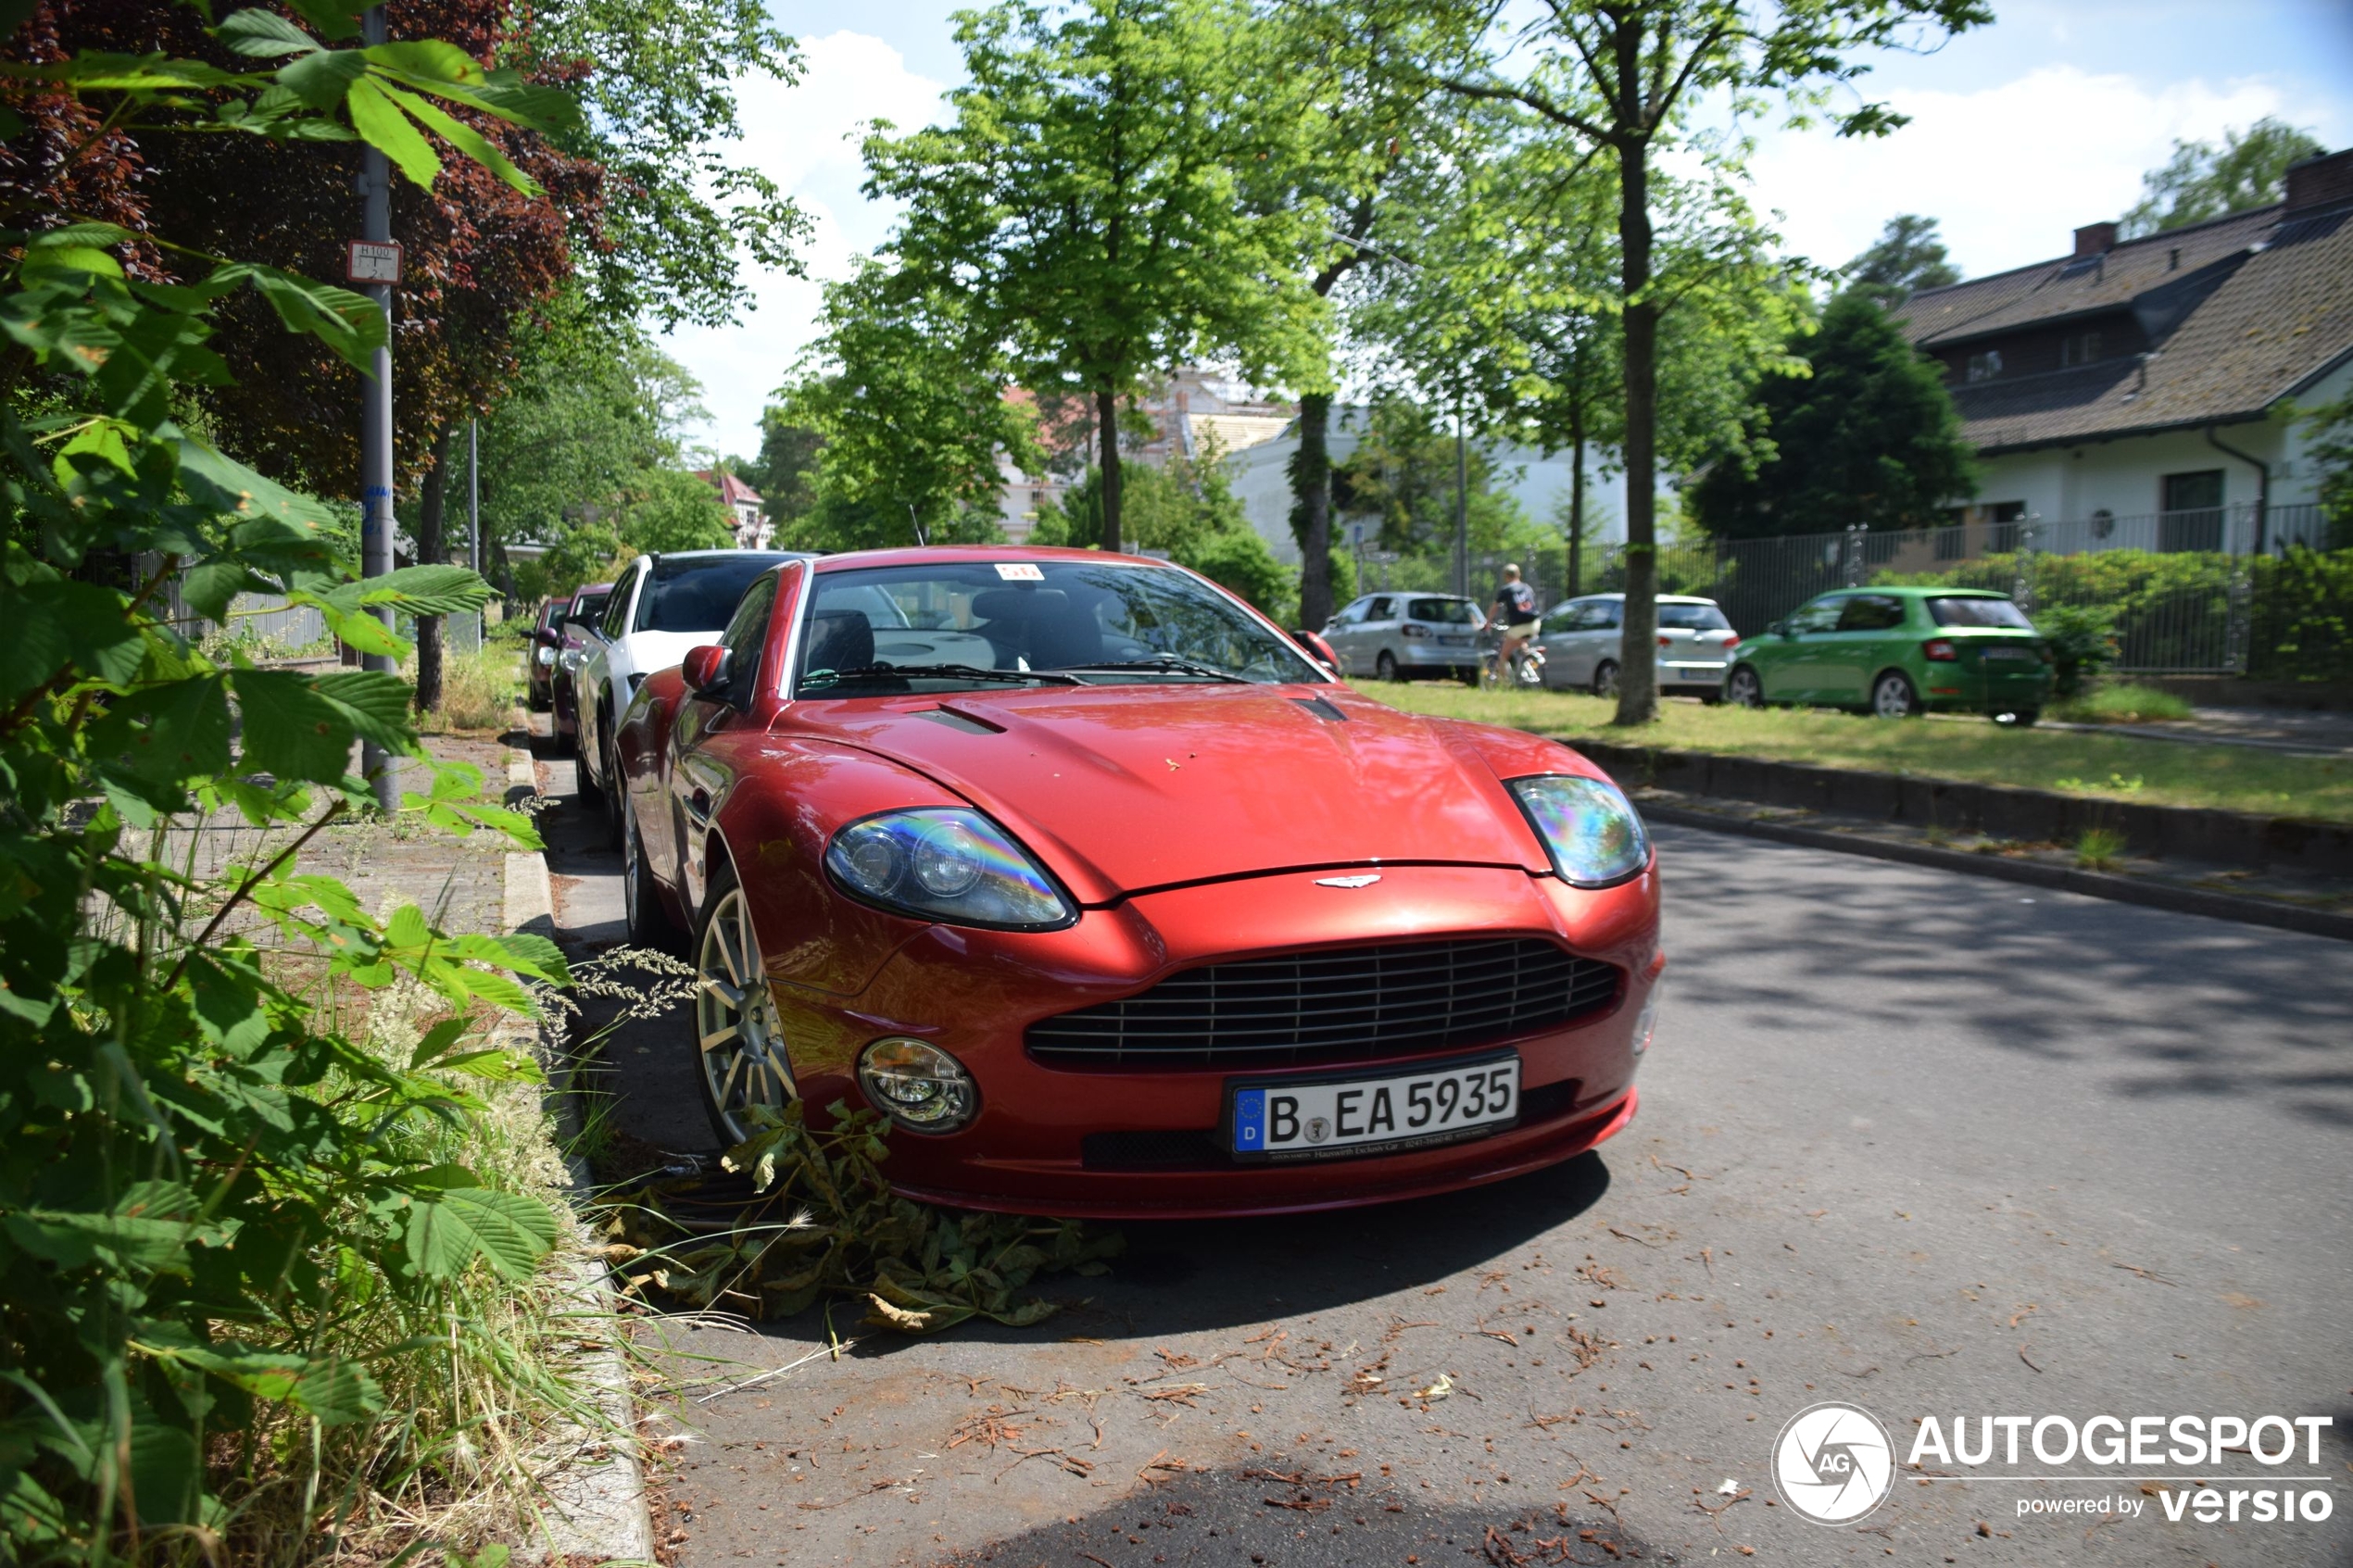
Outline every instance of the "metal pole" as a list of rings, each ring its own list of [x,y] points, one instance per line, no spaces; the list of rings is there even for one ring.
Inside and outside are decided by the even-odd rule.
[[[366,291],[385,313],[386,345],[376,351],[371,376],[364,387],[361,440],[362,577],[389,575],[394,565],[392,361],[389,344],[392,317],[392,286],[373,283]],[[362,239],[390,241],[390,172],[386,156],[371,144],[364,149],[360,190],[364,199]],[[388,814],[397,808],[399,792],[394,757],[372,740],[362,745],[362,774],[372,785],[377,804]],[[376,5],[363,16],[363,39],[370,46],[386,42],[387,33],[384,8]],[[366,657],[365,668],[390,673],[396,668],[391,656],[379,654]],[[392,625],[392,612],[388,606],[378,612],[388,631]]]
[[[1469,597],[1469,557],[1466,506],[1466,464],[1463,399],[1458,392],[1456,427],[1456,470],[1455,518],[1457,576],[1456,591],[1459,596]]]
[[[479,574],[482,569],[479,504],[479,470],[478,419],[469,419],[469,568]]]

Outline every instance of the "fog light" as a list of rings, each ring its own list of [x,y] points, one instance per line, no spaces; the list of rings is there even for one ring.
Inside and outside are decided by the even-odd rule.
[[[1639,1057],[1649,1049],[1659,1018],[1663,984],[1654,983],[1636,1021],[1632,1041],[1632,1053]]]
[[[968,1073],[950,1053],[926,1042],[904,1037],[887,1037],[872,1042],[861,1054],[857,1077],[869,1101],[897,1123],[912,1131],[933,1134],[951,1132],[966,1124],[977,1110],[977,1091]]]

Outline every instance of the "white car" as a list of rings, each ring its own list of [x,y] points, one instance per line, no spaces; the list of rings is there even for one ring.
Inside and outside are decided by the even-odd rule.
[[[1546,656],[1541,676],[1547,686],[1587,690],[1598,696],[1615,696],[1625,655],[1622,646],[1623,593],[1583,596],[1556,605],[1541,621],[1538,640]],[[1741,639],[1715,600],[1696,596],[1660,595],[1656,599],[1658,622],[1657,688],[1660,696],[1692,695],[1710,704],[1720,700],[1730,654]]]
[[[606,602],[603,617],[585,628],[585,642],[570,675],[574,684],[579,785],[583,798],[605,797],[610,828],[618,843],[620,822],[610,748],[621,717],[648,674],[676,665],[691,647],[714,641],[727,624],[744,588],[763,572],[782,562],[808,558],[806,553],[703,549],[637,557],[623,571]]]

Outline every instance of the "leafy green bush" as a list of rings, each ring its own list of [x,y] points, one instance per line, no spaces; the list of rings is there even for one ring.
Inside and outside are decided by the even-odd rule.
[[[285,1535],[313,1551],[338,1528],[357,1492],[425,1463],[413,1411],[389,1423],[386,1381],[485,1332],[462,1316],[466,1281],[526,1281],[560,1234],[548,1203],[449,1158],[487,1105],[479,1090],[535,1076],[532,1060],[482,1038],[484,1015],[531,1007],[523,981],[560,982],[564,965],[544,939],[440,934],[414,906],[371,914],[342,884],[302,869],[303,845],[372,798],[347,766],[359,739],[422,759],[405,685],[388,672],[259,670],[233,645],[207,652],[158,614],[171,581],[193,613],[219,622],[242,592],[314,607],[345,644],[395,659],[408,650],[377,616],[456,614],[487,601],[482,580],[458,568],[422,567],[355,583],[335,510],[273,483],[173,423],[191,385],[227,375],[207,343],[217,304],[246,290],[365,374],[387,328],[374,301],[265,267],[173,252],[171,287],[128,280],[115,253],[136,236],[40,207],[38,192],[12,209],[0,314],[15,361],[14,396],[0,404],[0,1560],[23,1563],[220,1561],[250,1547],[259,1495],[288,1499]],[[410,180],[429,185],[438,160],[409,116],[527,186],[501,154],[430,99],[510,119],[563,103],[428,40],[333,53],[272,10],[233,12],[216,31],[234,59],[289,59],[284,74],[146,57],[14,66],[40,92],[105,91],[109,112],[219,132],[350,139],[346,95]],[[531,843],[528,822],[482,800],[478,771],[447,765],[402,809],[460,834],[489,827]],[[396,1058],[370,1046],[347,1002],[423,995],[444,1014]],[[270,856],[214,874],[165,848],[237,821],[272,833]],[[349,16],[297,5],[311,24],[347,37]]]
[[[2037,610],[2032,618],[2051,649],[2055,670],[2053,696],[2062,701],[2075,698],[2114,661],[2118,650],[2112,611],[2101,607],[2061,605]]]

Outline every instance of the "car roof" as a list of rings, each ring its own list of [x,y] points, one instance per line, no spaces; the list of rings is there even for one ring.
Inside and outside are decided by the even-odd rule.
[[[795,552],[730,548],[715,548],[680,551],[652,552],[646,558],[659,562],[662,561],[710,558],[714,559],[752,558],[779,563],[800,559],[814,558],[814,552]]]
[[[1718,601],[1704,596],[1663,594],[1655,595],[1655,602],[1693,604],[1716,606]],[[1601,601],[1622,602],[1626,596],[1622,592],[1610,592],[1578,596],[1563,603]]]
[[[1831,590],[1827,594],[1868,593],[1895,596],[1922,597],[1980,597],[2007,600],[2011,598],[2010,595],[1995,590],[1979,588],[1938,585],[1897,584],[1881,585],[1870,584],[1849,588]]]
[[[814,571],[828,572],[849,569],[959,562],[985,564],[1060,560],[1171,568],[1172,562],[1147,557],[1061,546],[1026,546],[1014,545],[943,545],[864,550],[815,557],[789,555],[779,559],[812,558]]]

